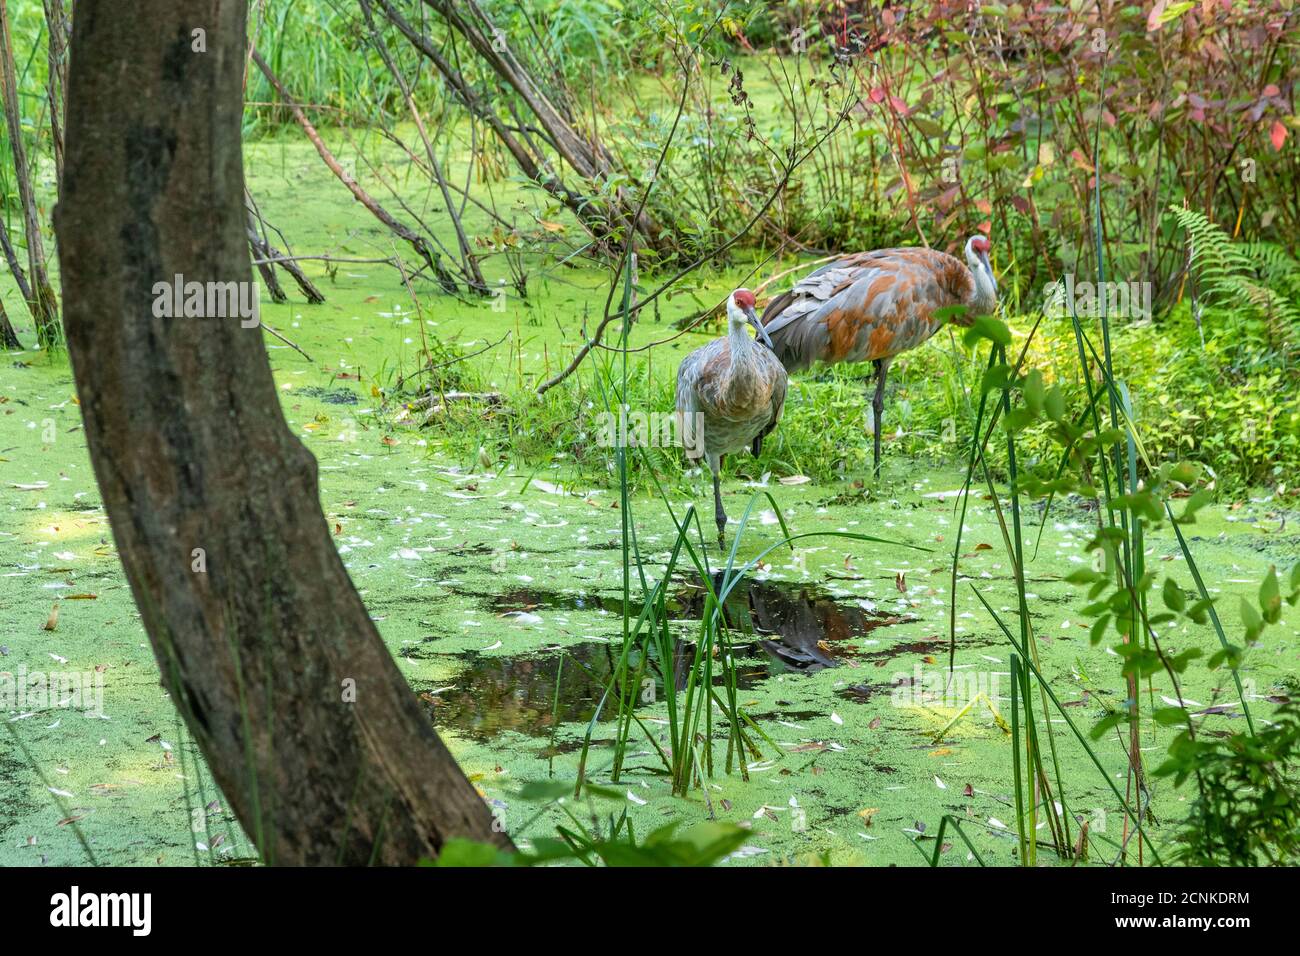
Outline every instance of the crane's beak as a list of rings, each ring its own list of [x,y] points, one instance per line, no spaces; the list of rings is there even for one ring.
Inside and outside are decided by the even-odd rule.
[[[747,316],[750,322],[754,327],[756,332],[757,338],[765,344],[770,349],[774,351],[774,345],[755,311],[752,308],[747,310]]]

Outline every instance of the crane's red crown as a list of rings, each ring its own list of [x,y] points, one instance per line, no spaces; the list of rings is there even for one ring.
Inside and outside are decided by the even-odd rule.
[[[746,289],[739,289],[734,292],[733,298],[737,306],[743,309],[751,309],[755,307],[756,299],[753,293]]]
[[[972,243],[973,250],[986,255],[989,253],[991,246],[989,239],[985,237],[976,237]]]

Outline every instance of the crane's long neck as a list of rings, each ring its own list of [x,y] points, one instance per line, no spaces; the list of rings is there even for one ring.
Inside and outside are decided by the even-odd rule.
[[[728,337],[732,369],[734,370],[747,363],[751,350],[755,347],[755,340],[750,336],[746,321],[729,320]]]
[[[973,293],[968,303],[971,312],[975,315],[988,315],[997,310],[997,289],[996,282],[986,261],[979,256],[971,255],[968,259],[968,264],[974,280]]]
[[[726,386],[729,392],[745,394],[752,385],[751,379],[755,370],[753,355],[754,349],[759,347],[755,340],[751,337],[745,320],[732,319],[729,323],[728,336],[730,363]]]

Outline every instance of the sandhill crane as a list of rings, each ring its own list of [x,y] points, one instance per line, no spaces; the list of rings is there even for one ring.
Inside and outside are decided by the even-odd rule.
[[[771,342],[755,314],[755,295],[747,289],[738,289],[727,299],[728,334],[693,351],[683,360],[678,373],[676,403],[678,427],[690,460],[706,459],[712,475],[719,546],[723,545],[727,519],[721,498],[720,471],[723,456],[751,446],[754,454],[759,454],[763,437],[775,427],[781,415],[787,387],[787,373],[771,350]],[[762,344],[749,336],[746,325],[753,325]]]
[[[944,324],[944,316],[933,317],[938,309],[959,305],[966,306],[964,315],[952,317],[958,324],[969,325],[975,316],[993,313],[997,304],[997,286],[988,258],[990,243],[986,237],[976,234],[965,245],[966,264],[945,253],[925,248],[894,248],[850,255],[820,268],[768,303],[762,320],[777,355],[788,372],[802,371],[818,361],[828,363],[872,361],[878,377],[873,400],[874,470],[879,478],[883,402],[886,371],[894,357],[925,342]]]

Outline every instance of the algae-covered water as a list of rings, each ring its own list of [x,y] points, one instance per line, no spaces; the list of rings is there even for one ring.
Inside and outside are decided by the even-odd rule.
[[[343,558],[395,659],[463,767],[519,841],[553,833],[559,811],[538,812],[514,796],[527,781],[575,779],[581,743],[621,641],[624,604],[619,496],[609,474],[558,450],[550,462],[477,452],[439,427],[392,427],[392,406],[381,408],[380,387],[417,366],[421,345],[437,338],[471,352],[510,337],[469,360],[484,388],[501,391],[507,404],[529,401],[521,383],[555,367],[605,301],[601,272],[589,267],[537,270],[527,301],[459,300],[427,292],[416,308],[395,271],[381,264],[339,264],[333,273],[309,261],[327,304],[265,305],[263,317],[312,358],[266,337],[289,424],[320,461],[321,504]],[[739,639],[740,702],[773,742],[748,767],[748,781],[720,771],[686,797],[674,797],[652,746],[636,736],[618,788],[626,799],[592,804],[599,813],[626,809],[641,834],[668,820],[724,819],[749,826],[753,835],[730,863],[920,864],[945,814],[957,816],[986,863],[1015,863],[1012,744],[992,712],[1009,717],[1009,645],[972,590],[1014,620],[1015,593],[991,499],[972,496],[963,533],[954,676],[948,677],[949,562],[957,531],[958,466],[909,461],[888,450],[883,480],[785,483],[741,471],[726,482],[727,509],[737,518],[757,492],[771,493],[793,532],[858,532],[898,541],[894,546],[826,536],[772,552],[727,607]],[[187,865],[245,860],[256,854],[225,808],[166,695],[117,558],[89,464],[69,367],[32,352],[4,356],[0,377],[0,672],[10,675],[0,747],[0,866],[98,863]],[[1044,676],[1084,731],[1126,698],[1117,654],[1090,643],[1079,590],[1061,579],[1082,563],[1095,516],[1079,506],[1026,513],[1027,540],[1040,542],[1025,572]],[[314,153],[290,138],[249,148],[249,183],[268,216],[300,251],[363,259],[394,254],[392,240],[323,172]],[[1188,538],[1230,634],[1241,633],[1234,592],[1253,595],[1270,563],[1286,568],[1300,556],[1296,517],[1263,494],[1206,508]],[[1068,807],[1102,845],[1120,843],[1123,823],[1115,797],[1057,712],[1052,714]],[[1300,615],[1290,607],[1249,656],[1242,675],[1252,712],[1266,718],[1300,670]],[[1192,666],[1181,692],[1204,734],[1225,734],[1244,723],[1229,675]],[[660,576],[676,533],[663,500],[639,490],[631,502],[640,551],[649,579]],[[700,603],[700,582],[680,573],[670,591],[686,661]],[[780,527],[766,498],[759,499],[739,550],[743,562],[779,541]],[[1188,793],[1157,779],[1152,802],[1157,845],[1184,814]],[[1171,534],[1148,535],[1148,563],[1191,585]],[[1163,635],[1165,650],[1218,649],[1213,631],[1176,624]],[[674,509],[709,504],[707,481],[691,475],[666,484]],[[607,783],[612,724],[596,722],[587,773]],[[1125,790],[1124,744],[1114,735],[1093,744],[1107,774]],[[649,353],[665,381],[684,352],[705,339],[692,333]],[[665,686],[661,679],[637,711],[651,733],[663,730]],[[1143,753],[1157,764],[1171,732],[1143,724]],[[1161,673],[1142,690],[1157,707],[1177,694]],[[722,294],[736,276],[716,273],[702,280],[699,298]],[[668,317],[633,330],[634,342],[664,337]],[[961,842],[944,846],[945,865],[974,865]],[[533,202],[503,186],[497,202]],[[488,231],[468,208],[470,232]],[[23,307],[6,289],[11,316]],[[948,726],[972,697],[977,705]]]

